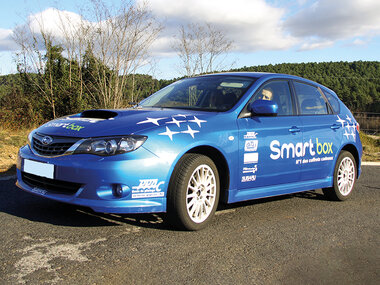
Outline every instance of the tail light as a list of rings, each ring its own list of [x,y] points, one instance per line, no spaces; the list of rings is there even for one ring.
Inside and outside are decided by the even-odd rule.
[[[358,131],[359,133],[360,129],[360,126],[358,122],[356,125],[357,132]]]

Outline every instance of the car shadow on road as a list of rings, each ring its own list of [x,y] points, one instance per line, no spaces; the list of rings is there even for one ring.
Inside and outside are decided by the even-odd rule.
[[[78,227],[95,227],[118,226],[126,224],[141,227],[152,228],[166,230],[176,230],[165,223],[164,214],[116,214],[96,213],[90,208],[67,204],[43,198],[24,192],[16,187],[14,179],[3,181],[0,186],[0,212],[25,219],[31,221],[46,223],[59,226]]]
[[[129,225],[145,228],[149,228],[173,231],[178,230],[165,221],[165,213],[151,214],[119,214],[97,213],[90,208],[58,202],[29,194],[19,189],[14,184],[16,180],[12,179],[4,182],[0,187],[0,211],[8,214],[32,221],[47,223],[54,225],[73,227],[99,227]],[[246,201],[230,204],[219,203],[217,211],[220,211],[255,205],[296,198],[320,200],[327,200],[323,195],[315,191],[309,191],[300,193]]]

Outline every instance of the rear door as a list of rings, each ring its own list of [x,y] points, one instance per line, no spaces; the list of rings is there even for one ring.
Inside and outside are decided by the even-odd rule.
[[[305,181],[323,179],[332,175],[333,161],[341,142],[341,137],[339,133],[341,126],[328,103],[320,88],[316,86],[300,81],[293,81],[297,104],[299,110],[300,118],[302,124],[303,140],[303,146],[308,145],[307,151],[299,162],[302,164],[301,173],[301,180]]]

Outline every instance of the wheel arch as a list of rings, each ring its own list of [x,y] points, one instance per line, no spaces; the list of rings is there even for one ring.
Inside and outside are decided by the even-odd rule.
[[[347,144],[341,149],[339,153],[345,150],[346,151],[350,152],[354,157],[356,162],[356,178],[360,177],[359,176],[359,170],[360,160],[359,153],[356,147],[352,144]]]
[[[207,146],[203,145],[204,146],[198,146],[191,149],[185,153],[195,153],[204,155],[210,158],[215,164],[217,168],[219,173],[220,185],[220,201],[226,202],[228,198],[228,191],[230,183],[230,172],[228,164],[226,159],[224,155],[217,149],[211,146]]]

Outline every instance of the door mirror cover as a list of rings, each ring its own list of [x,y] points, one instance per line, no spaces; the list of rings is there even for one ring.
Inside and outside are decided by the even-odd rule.
[[[274,101],[268,100],[264,100],[258,99],[260,100],[256,100],[248,105],[248,110],[252,115],[269,116],[277,116],[278,112],[278,105]]]

